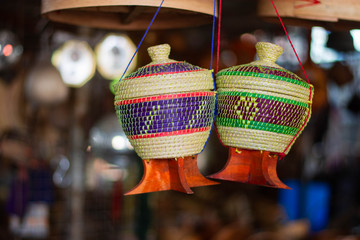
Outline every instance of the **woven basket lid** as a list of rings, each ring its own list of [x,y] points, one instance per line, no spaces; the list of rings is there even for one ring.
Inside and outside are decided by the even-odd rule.
[[[291,96],[295,98],[295,100],[301,100],[308,101],[310,90],[310,85],[304,80],[299,77],[295,74],[287,70],[275,63],[278,58],[280,57],[283,52],[283,48],[275,44],[264,42],[258,42],[256,45],[257,52],[259,60],[247,64],[231,67],[218,72],[217,75],[216,84],[219,89],[223,88],[259,91],[259,93],[263,93],[267,92]],[[281,83],[281,89],[279,86]]]
[[[208,91],[214,89],[211,71],[190,64],[184,61],[176,61],[169,58],[171,47],[167,44],[163,44],[148,48],[148,52],[152,60],[150,64],[140,68],[136,71],[128,75],[114,86],[115,90],[116,99],[120,100],[167,94],[168,94],[203,91]]]

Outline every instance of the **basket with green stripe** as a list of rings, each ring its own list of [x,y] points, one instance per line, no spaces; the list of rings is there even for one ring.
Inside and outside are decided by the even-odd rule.
[[[284,50],[281,47],[274,44],[264,42],[260,42],[256,44],[259,60],[243,65],[231,67],[218,72],[216,76],[216,84],[218,91],[217,97],[219,114],[216,118],[215,122],[220,139],[225,146],[231,147],[234,155],[250,151],[260,151],[260,155],[251,159],[263,158],[264,151],[269,156],[276,159],[276,155],[284,155],[288,153],[291,147],[309,120],[311,111],[311,103],[313,87],[308,83],[293,73],[279,66],[275,62]],[[265,179],[261,185],[269,185],[269,179]],[[249,152],[249,156],[254,156],[259,153]],[[246,182],[250,179],[247,178],[240,181]],[[246,169],[244,176],[249,173]]]
[[[216,77],[216,84],[218,88],[218,108],[219,114],[216,119],[216,124],[220,138],[224,145],[239,148],[268,151],[276,153],[288,153],[291,147],[288,147],[293,138],[297,135],[301,128],[309,119],[307,115],[309,111],[309,98],[311,85],[296,75],[274,63],[278,57],[282,54],[283,50],[281,47],[274,44],[261,42],[256,44],[259,60],[247,64],[228,68],[219,72]]]
[[[191,193],[189,186],[211,185],[215,183],[204,178],[197,169],[196,160],[196,155],[200,153],[204,147],[209,136],[214,121],[215,103],[214,80],[211,71],[190,64],[186,62],[169,59],[170,49],[168,43],[148,48],[148,52],[153,62],[128,75],[114,86],[115,92],[115,108],[120,124],[136,152],[144,161],[145,170],[144,180],[133,190],[129,194],[166,190],[171,189]],[[192,177],[197,179],[192,181]]]

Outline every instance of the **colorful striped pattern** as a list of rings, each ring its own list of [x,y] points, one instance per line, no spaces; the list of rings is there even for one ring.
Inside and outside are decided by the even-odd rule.
[[[295,135],[304,122],[308,106],[304,103],[283,98],[279,98],[260,94],[255,94],[243,92],[219,92],[218,97],[218,102],[219,114],[216,120],[217,126],[235,127],[253,129],[286,134],[291,135]]]
[[[211,127],[206,127],[204,128],[190,129],[178,131],[170,132],[164,132],[153,134],[141,135],[129,136],[129,139],[133,140],[134,139],[145,139],[162,137],[173,136],[190,134],[194,133],[210,131]]]
[[[243,78],[247,77],[252,78],[260,78],[277,80],[287,82],[309,88],[309,84],[294,74],[288,71],[278,68],[269,67],[265,66],[257,66],[249,64],[238,66],[229,68],[225,71],[221,71],[217,74],[217,78],[234,76],[238,78]]]
[[[244,97],[259,98],[263,99],[276,101],[289,104],[296,105],[304,107],[308,107],[308,104],[306,100],[306,102],[302,102],[289,99],[290,98],[279,97],[268,95],[256,93],[252,93],[240,91],[220,91],[217,93],[218,97],[223,96],[237,96]]]
[[[182,73],[186,72],[207,71],[206,69],[203,69],[197,66],[192,65],[185,62],[170,62],[172,63],[160,64],[159,64],[147,66],[140,68],[135,72],[128,75],[124,80],[126,80],[143,77],[147,77],[160,75],[167,74]]]
[[[300,129],[290,127],[273,124],[269,123],[253,121],[249,120],[244,120],[225,118],[218,117],[216,120],[216,124],[219,126],[250,129],[259,130],[278,133],[295,136],[297,132]]]
[[[189,97],[208,96],[213,96],[216,94],[213,92],[193,92],[189,93],[172,94],[153,96],[149,97],[133,99],[119,101],[115,101],[115,105],[123,105],[135,103],[144,102],[148,102],[160,100],[173,99]]]
[[[160,133],[171,133],[176,134],[178,133],[185,134],[185,131],[195,129],[207,129],[212,125],[214,117],[215,99],[215,92],[202,92],[204,93],[178,94],[172,96],[182,96],[179,98],[173,98],[169,95],[150,98],[154,100],[154,101],[145,102],[140,99],[131,100],[134,103],[129,103],[124,101],[120,101],[115,104],[116,112],[123,129],[127,136],[132,139],[136,139],[140,136],[145,135],[149,137],[162,136]]]

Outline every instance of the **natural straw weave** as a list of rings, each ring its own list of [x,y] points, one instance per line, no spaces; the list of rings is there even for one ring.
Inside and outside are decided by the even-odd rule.
[[[282,54],[283,50],[281,47],[270,43],[259,42],[256,46],[259,59],[249,64],[231,67],[221,71],[217,75],[216,84],[218,88],[218,106],[219,114],[216,119],[216,123],[219,135],[223,144],[233,147],[256,150],[264,150],[276,153],[283,153],[287,147],[286,154],[288,153],[291,147],[287,148],[294,137],[299,137],[298,133],[302,126],[307,124],[306,117],[309,111],[309,97],[312,86],[294,74],[279,66],[275,62],[278,57]]]
[[[159,46],[150,47],[148,51],[152,61],[151,63],[139,69],[135,72],[129,75],[124,79],[115,85],[116,93],[116,101],[120,97],[123,99],[136,98],[163,94],[198,91],[208,91],[214,88],[213,84],[211,71],[190,64],[169,59],[170,47],[167,43]]]
[[[207,138],[208,138],[210,129],[206,130],[206,131],[189,134],[177,135],[166,137],[160,137],[141,139],[135,139],[137,140],[130,139],[131,143],[136,150],[137,154],[143,159],[150,159],[173,158],[195,155],[201,152]]]
[[[215,104],[215,95],[211,71],[190,64],[169,59],[170,47],[167,43],[147,49],[153,62],[132,73],[115,85],[115,108],[120,123],[130,142],[139,156],[143,159],[158,159],[184,157],[200,153],[208,139],[214,118]]]

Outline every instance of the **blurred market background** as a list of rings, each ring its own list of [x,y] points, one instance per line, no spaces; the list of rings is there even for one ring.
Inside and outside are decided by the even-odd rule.
[[[328,240],[360,240],[360,29],[355,20],[339,24],[306,20],[303,24],[286,24],[290,36],[310,79],[315,87],[315,94],[312,117],[309,124],[288,155],[278,163],[278,176],[293,190],[281,190],[224,181],[219,185],[195,188],[193,196],[171,191],[128,196],[122,194],[134,187],[141,177],[143,169],[141,161],[134,152],[118,123],[113,105],[112,85],[119,79],[142,37],[145,30],[114,30],[98,27],[86,27],[50,21],[41,15],[41,0],[0,0],[0,224],[0,239],[100,240],[263,240],[311,239]],[[258,15],[260,1],[248,0],[223,0],[219,69],[252,62],[256,57],[254,45],[258,41],[269,41],[284,47],[284,52],[277,64],[301,75],[301,68],[277,18],[270,20]],[[146,49],[150,46],[167,42],[172,46],[171,58],[184,61],[206,68],[210,67],[212,26],[210,17],[203,25],[191,24],[185,28],[150,30],[130,68],[130,72],[150,62]],[[204,152],[199,156],[198,167],[204,176],[217,172],[224,166],[228,153],[213,133]]]

